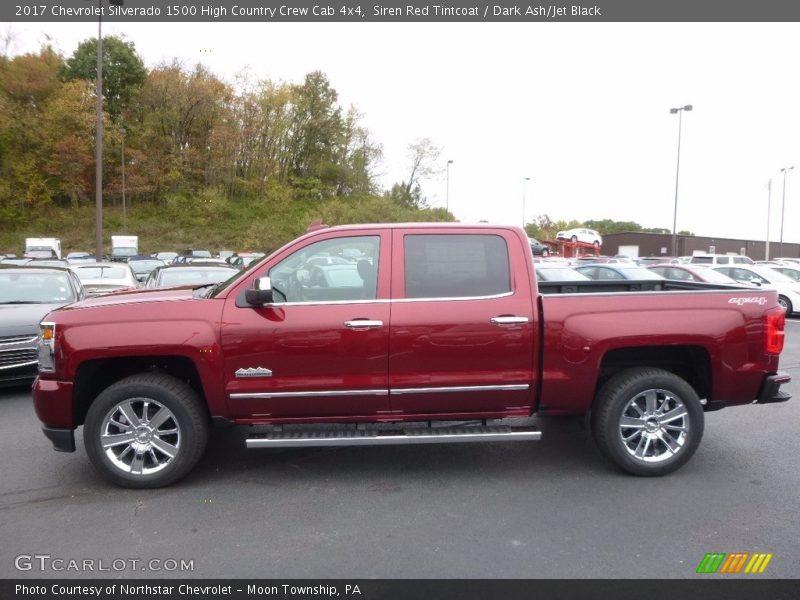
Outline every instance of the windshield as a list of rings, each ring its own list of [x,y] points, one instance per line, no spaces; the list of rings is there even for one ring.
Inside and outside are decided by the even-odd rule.
[[[215,284],[224,281],[233,276],[238,275],[238,272],[229,268],[192,269],[190,268],[176,267],[162,270],[160,276],[158,283],[159,287],[164,286],[193,285]]]
[[[133,270],[136,273],[146,273],[151,271],[155,269],[156,267],[164,265],[164,262],[160,260],[139,260],[135,261],[129,261],[128,264]]]
[[[75,272],[81,280],[110,279],[126,279],[126,270],[122,267],[83,267],[81,268],[75,269]]]
[[[0,304],[32,303],[39,304],[57,304],[71,302],[75,300],[74,292],[68,281],[68,276],[64,273],[0,273]]]
[[[795,281],[790,277],[767,267],[755,266],[748,267],[768,281],[772,283],[794,283]]]
[[[536,273],[539,278],[544,281],[576,281],[591,280],[588,277],[568,267],[551,267],[541,268],[536,268]]]
[[[618,270],[625,275],[628,279],[635,280],[661,280],[664,278],[644,267],[627,267],[619,266]]]
[[[710,283],[731,284],[739,283],[735,281],[735,280],[728,276],[712,269],[698,269],[698,275]]]
[[[134,256],[138,254],[137,248],[131,247],[117,247],[112,250],[112,254],[116,256]]]

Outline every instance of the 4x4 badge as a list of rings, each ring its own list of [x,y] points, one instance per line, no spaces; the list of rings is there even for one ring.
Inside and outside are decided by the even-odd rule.
[[[272,370],[260,367],[255,368],[239,368],[235,373],[236,378],[268,377],[272,377]]]

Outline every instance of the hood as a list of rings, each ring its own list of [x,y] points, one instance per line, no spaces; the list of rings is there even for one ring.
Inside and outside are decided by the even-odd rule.
[[[137,290],[125,292],[114,293],[98,296],[88,298],[82,301],[72,304],[65,308],[67,310],[86,308],[90,307],[157,302],[191,300],[193,291],[192,287],[184,287],[180,288],[171,288],[147,290]]]
[[[51,304],[0,304],[0,337],[16,336],[32,334],[38,334],[39,328],[39,322],[50,312],[63,305],[60,304]]]

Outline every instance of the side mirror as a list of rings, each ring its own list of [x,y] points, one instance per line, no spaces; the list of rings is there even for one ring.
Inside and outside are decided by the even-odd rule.
[[[750,284],[751,282],[752,284],[760,287],[761,285],[761,281],[758,279],[754,278],[750,280]]]
[[[260,277],[255,280],[253,288],[250,288],[245,291],[245,295],[247,303],[253,306],[262,306],[273,302],[273,293],[270,277]]]

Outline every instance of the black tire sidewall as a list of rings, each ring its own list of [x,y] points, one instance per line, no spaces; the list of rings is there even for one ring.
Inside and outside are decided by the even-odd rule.
[[[779,299],[781,299],[785,302],[786,306],[786,317],[790,316],[793,312],[794,306],[793,308],[791,301],[786,297],[781,295],[780,294]]]
[[[601,450],[605,455],[626,472],[642,476],[660,476],[674,471],[682,466],[692,457],[702,438],[704,427],[704,412],[696,392],[686,381],[674,374],[663,370],[642,368],[627,370],[613,377],[601,390],[597,398],[598,402],[593,413],[593,431]],[[619,421],[624,408],[632,398],[649,389],[663,389],[676,395],[686,407],[689,419],[689,429],[685,443],[675,456],[662,462],[654,463],[647,463],[637,460],[630,455],[619,435]]]
[[[201,411],[196,394],[185,384],[170,376],[132,376],[113,385],[102,392],[90,406],[84,425],[84,445],[92,463],[102,475],[117,485],[135,488],[153,488],[165,486],[185,476],[194,466],[202,454],[208,439],[208,425]],[[102,424],[107,414],[120,402],[135,397],[150,398],[162,404],[172,412],[180,427],[181,438],[179,451],[174,459],[161,471],[148,475],[133,475],[125,473],[111,463],[102,447],[101,438]]]

